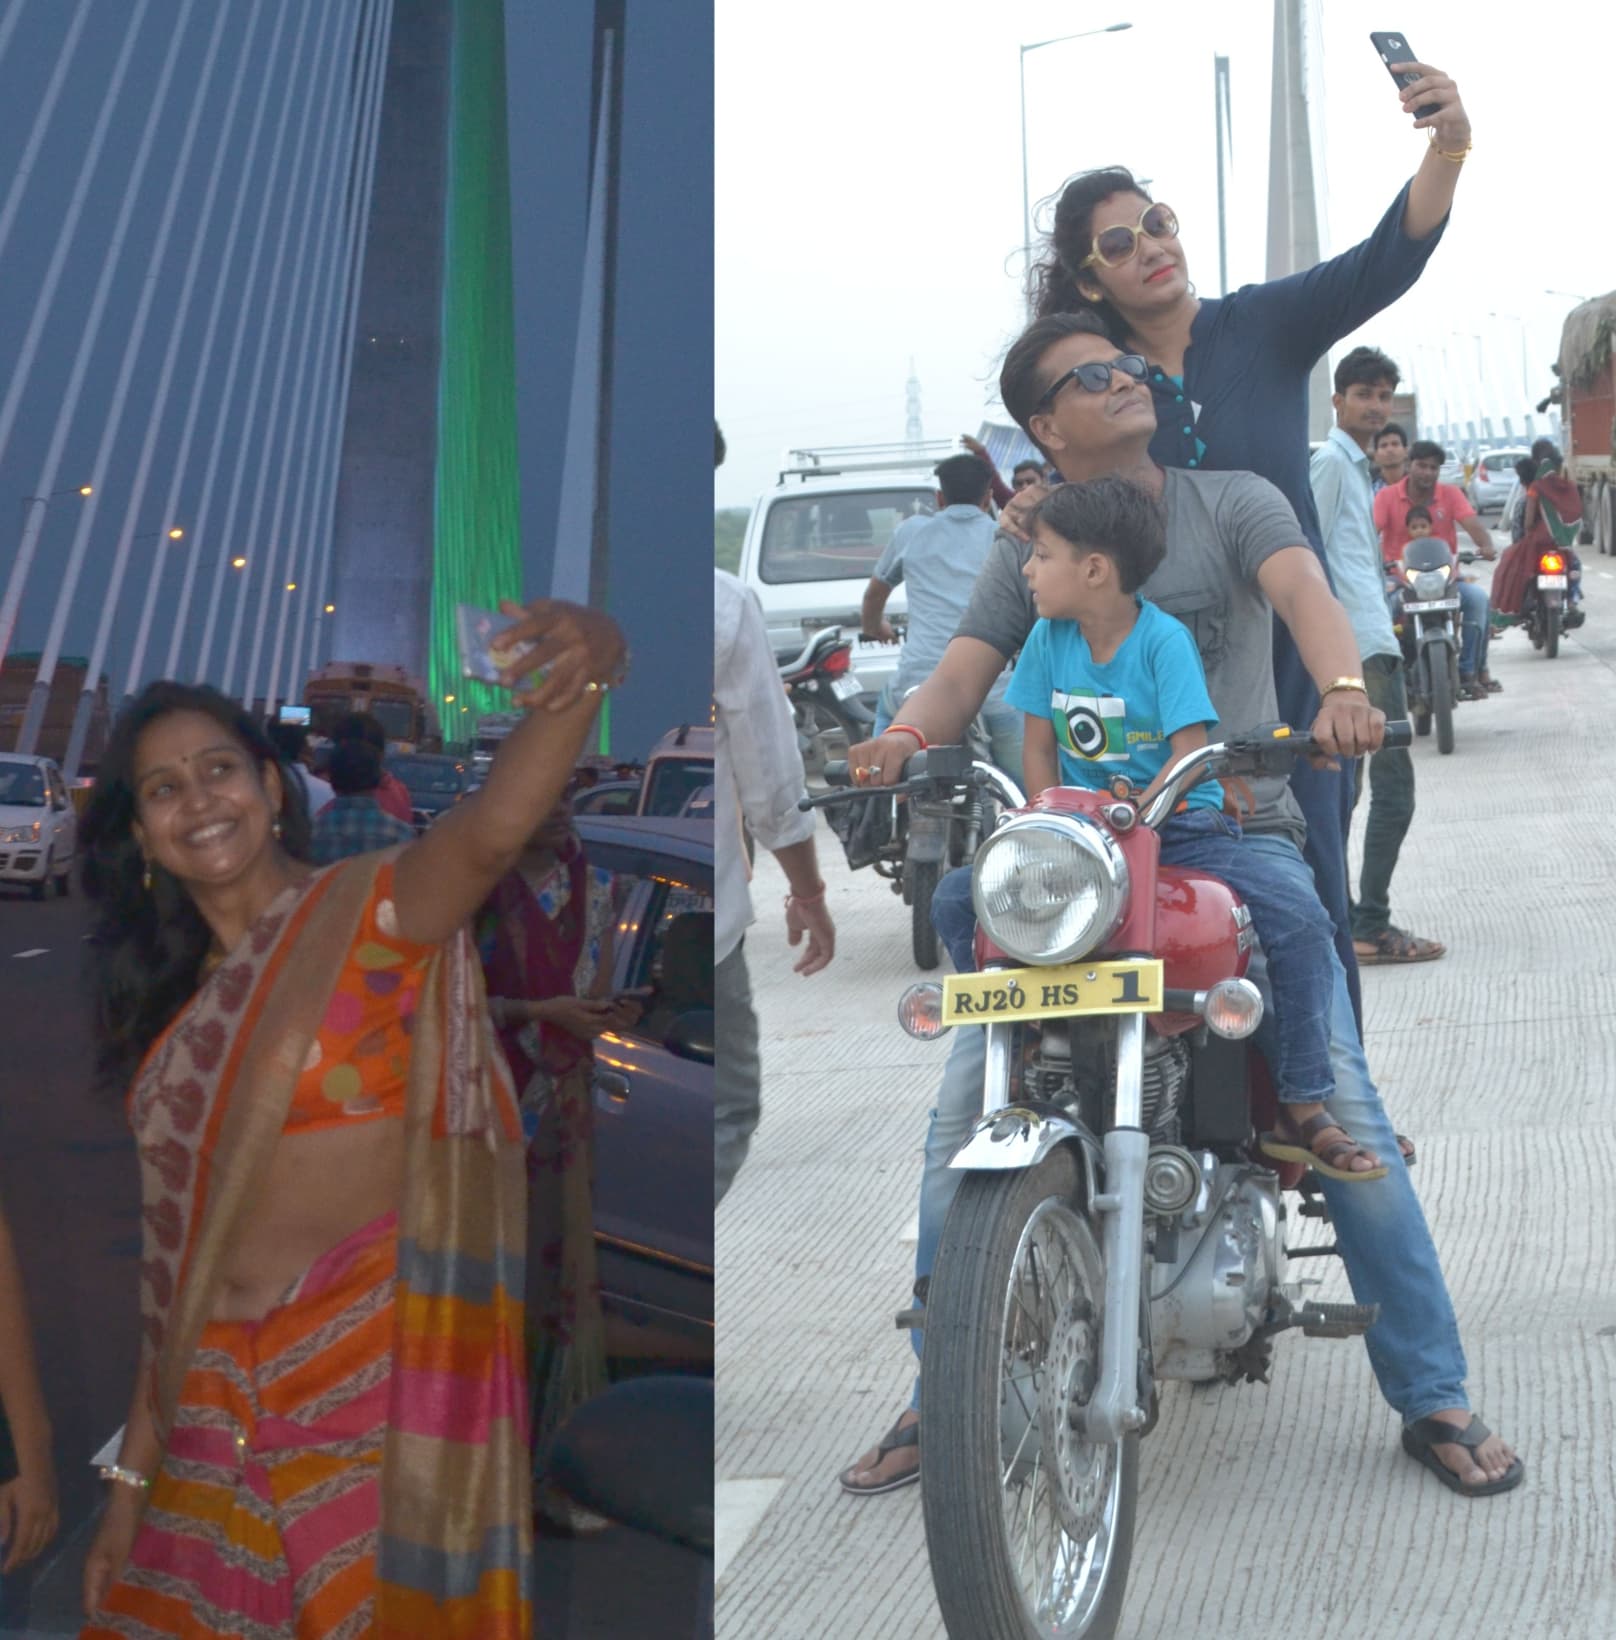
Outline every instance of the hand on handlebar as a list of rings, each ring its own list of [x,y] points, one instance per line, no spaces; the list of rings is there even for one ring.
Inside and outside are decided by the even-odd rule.
[[[905,733],[890,731],[874,739],[850,747],[848,759],[850,777],[855,787],[886,786],[896,784],[902,777],[905,763],[920,749],[913,736]]]
[[[1310,732],[1319,749],[1311,758],[1314,768],[1337,768],[1335,758],[1361,756],[1379,750],[1385,736],[1386,716],[1371,704],[1367,695],[1356,690],[1338,689],[1324,696]]]

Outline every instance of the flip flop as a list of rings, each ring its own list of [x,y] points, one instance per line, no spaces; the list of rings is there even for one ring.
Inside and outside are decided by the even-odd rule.
[[[919,1478],[918,1461],[916,1466],[889,1480],[867,1485],[854,1484],[850,1478],[860,1466],[856,1464],[842,1471],[838,1478],[842,1489],[848,1494],[861,1497],[884,1494],[918,1482]],[[903,1427],[901,1418],[877,1445],[877,1466],[885,1456],[906,1447],[919,1447],[919,1420]]]
[[[1435,960],[1446,954],[1446,947],[1441,942],[1412,936],[1395,927],[1389,927],[1370,937],[1354,937],[1354,950],[1359,966],[1414,963]]]
[[[1355,1172],[1336,1165],[1337,1161],[1351,1154],[1368,1155],[1360,1144],[1347,1135],[1341,1124],[1326,1110],[1310,1118],[1289,1136],[1276,1129],[1262,1135],[1259,1147],[1269,1157],[1306,1166],[1325,1177],[1348,1183],[1368,1182],[1386,1177],[1389,1169],[1383,1163],[1369,1169]],[[1343,1137],[1327,1143],[1317,1152],[1312,1147],[1312,1141],[1331,1127],[1340,1130]]]
[[[1405,1452],[1430,1471],[1450,1489],[1465,1497],[1483,1497],[1503,1493],[1516,1487],[1524,1477],[1524,1463],[1517,1456],[1503,1476],[1478,1486],[1465,1484],[1433,1451],[1436,1444],[1457,1444],[1474,1453],[1490,1436],[1492,1431],[1473,1415],[1468,1425],[1461,1429],[1445,1421],[1429,1417],[1417,1420],[1403,1427],[1402,1442]]]

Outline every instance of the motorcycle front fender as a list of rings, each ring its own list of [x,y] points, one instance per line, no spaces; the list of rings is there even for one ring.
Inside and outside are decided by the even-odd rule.
[[[979,1119],[949,1162],[950,1168],[971,1171],[1028,1170],[1038,1165],[1059,1144],[1071,1144],[1081,1158],[1087,1199],[1093,1198],[1104,1162],[1104,1150],[1096,1136],[1058,1107],[1038,1101],[1027,1101],[998,1110]]]
[[[905,854],[908,860],[917,863],[946,862],[950,818],[944,815],[927,813],[911,805]]]

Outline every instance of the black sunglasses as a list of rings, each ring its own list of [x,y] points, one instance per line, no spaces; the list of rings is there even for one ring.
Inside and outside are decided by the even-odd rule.
[[[1088,362],[1075,366],[1055,379],[1039,398],[1034,408],[1035,413],[1044,409],[1067,382],[1075,380],[1080,387],[1089,392],[1099,394],[1109,390],[1113,371],[1120,372],[1136,382],[1144,382],[1148,375],[1148,363],[1142,355],[1128,353],[1120,355],[1108,363]]]

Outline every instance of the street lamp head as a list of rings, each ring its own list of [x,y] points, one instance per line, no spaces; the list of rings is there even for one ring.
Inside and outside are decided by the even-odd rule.
[[[288,593],[293,592],[297,589],[297,583],[293,582],[288,582],[286,585],[286,590]]]
[[[1119,32],[1129,30],[1133,25],[1129,22],[1120,22],[1107,27],[1101,32]]]
[[[335,609],[335,605],[329,603],[324,606],[324,612],[328,614],[334,613]]]
[[[82,497],[90,497],[93,493],[93,486],[87,484],[78,487],[77,493]]]
[[[185,531],[179,527],[173,527],[167,533],[169,540],[178,540],[183,539]]]
[[[243,556],[236,556],[231,561],[232,567],[238,570],[243,569],[247,563],[247,559]]]

